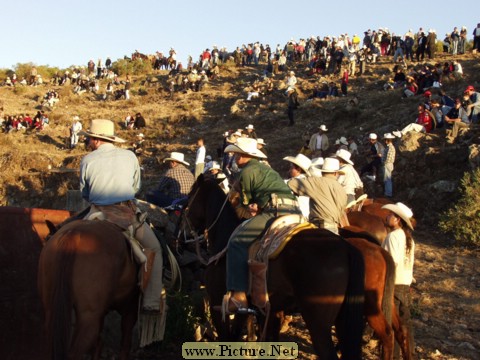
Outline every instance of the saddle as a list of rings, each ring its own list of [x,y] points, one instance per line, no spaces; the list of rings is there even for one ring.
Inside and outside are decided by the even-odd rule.
[[[269,300],[268,296],[267,281],[268,261],[276,259],[294,235],[303,230],[316,227],[307,221],[302,215],[295,214],[291,214],[280,217],[274,221],[262,238],[254,242],[249,249],[249,259],[248,261],[250,274],[249,291],[251,303],[260,309],[264,309],[268,307]]]

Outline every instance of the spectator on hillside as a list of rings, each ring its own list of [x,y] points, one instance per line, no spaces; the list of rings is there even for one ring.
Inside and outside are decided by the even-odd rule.
[[[105,95],[104,93],[103,100],[105,101],[110,100],[108,99],[113,98],[114,94],[114,87],[112,82],[110,81],[109,81],[106,86],[105,91]]]
[[[246,137],[253,138],[253,139],[257,139],[257,135],[254,128],[253,124],[249,124],[246,128],[245,126],[246,132]]]
[[[124,86],[124,91],[125,99],[128,100],[130,99],[130,92],[131,86],[130,79],[129,75],[126,75],[126,80]]]
[[[411,131],[419,132],[424,133],[429,133],[433,130],[434,120],[430,112],[426,108],[425,104],[419,104],[418,107],[418,115],[415,123],[412,123],[403,128],[400,132],[393,132],[393,135],[400,137]]]
[[[312,135],[309,142],[309,147],[312,153],[312,158],[320,157],[324,157],[326,155],[329,148],[329,140],[327,134],[328,130],[326,126],[322,124],[318,129],[318,132]]]
[[[443,42],[443,53],[447,54],[448,53],[450,52],[451,44],[451,38],[449,33],[446,33]]]
[[[418,86],[415,80],[412,76],[407,76],[406,79],[405,90],[404,88],[403,95],[405,97],[410,97],[416,95],[418,91]]]
[[[463,69],[461,64],[456,60],[454,60],[453,63],[453,71],[452,73],[455,79],[458,80],[462,78],[463,76]]]
[[[287,91],[288,102],[287,107],[287,114],[289,119],[289,123],[288,126],[293,126],[295,122],[294,117],[294,111],[299,107],[298,96],[295,88],[288,88]]]
[[[457,55],[458,50],[458,46],[460,38],[460,34],[457,27],[454,27],[454,28],[451,34],[450,33],[451,45],[451,54],[453,55]]]
[[[287,92],[288,90],[289,89],[294,89],[297,83],[297,79],[295,75],[294,71],[290,71],[285,79],[285,83],[287,87]]]
[[[465,45],[467,41],[467,28],[464,26],[462,26],[462,28],[460,32],[460,36],[458,48],[458,54],[462,55],[463,54],[465,53]]]
[[[146,122],[144,118],[139,111],[135,116],[134,125],[134,129],[142,129],[146,127]]]
[[[447,130],[447,134],[446,138],[449,143],[453,143],[458,135],[459,130],[462,128],[468,128],[470,125],[470,121],[468,117],[467,111],[462,107],[462,102],[460,98],[455,99],[455,105],[445,116],[445,122],[452,128]]]
[[[83,129],[82,125],[78,116],[74,116],[73,118],[73,122],[70,129],[70,148],[72,149],[76,147],[78,143],[79,137],[79,132]]]
[[[467,107],[467,112],[469,116],[470,121],[474,124],[477,124],[479,120],[478,116],[480,112],[480,93],[476,92],[473,86],[469,85],[465,90],[465,94],[468,95],[470,102]]]
[[[195,162],[195,166],[194,175],[195,179],[197,179],[199,175],[203,173],[205,166],[206,153],[206,149],[204,143],[204,139],[200,137],[197,141],[197,148]]]
[[[416,62],[417,61],[418,63],[419,61],[423,61],[424,59],[426,47],[426,42],[427,38],[426,38],[424,33],[422,32],[418,34],[417,39]]]
[[[429,60],[434,59],[436,50],[436,35],[435,30],[431,29],[430,29],[427,37],[425,45],[426,45],[426,49],[428,56]]]
[[[393,139],[396,137],[390,133],[386,133],[388,134],[384,134],[384,138],[385,146],[384,152],[382,156],[383,171],[384,191],[384,196],[390,199],[393,195],[393,190],[392,175],[394,167],[395,155],[396,152],[393,143]]]

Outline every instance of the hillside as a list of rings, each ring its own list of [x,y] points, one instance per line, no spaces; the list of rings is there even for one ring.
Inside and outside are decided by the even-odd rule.
[[[249,102],[245,101],[250,84],[262,75],[263,66],[239,68],[230,63],[221,66],[220,77],[213,80],[200,92],[176,92],[172,100],[167,92],[168,72],[163,70],[133,78],[132,100],[103,101],[93,93],[74,95],[71,85],[54,87],[60,95],[60,102],[52,109],[44,109],[50,116],[50,126],[39,133],[12,132],[0,135],[0,157],[1,171],[0,205],[63,209],[66,205],[66,191],[78,189],[78,169],[80,160],[86,153],[82,146],[69,151],[66,142],[73,115],[79,115],[85,128],[91,118],[114,119],[118,136],[133,142],[138,131],[122,129],[123,120],[127,114],[140,112],[147,120],[147,127],[142,131],[146,138],[146,153],[139,158],[143,169],[143,187],[140,199],[146,190],[152,189],[164,169],[162,161],[170,151],[185,152],[187,161],[194,163],[196,138],[204,136],[208,154],[216,158],[216,150],[222,143],[222,134],[228,130],[242,129],[249,124],[255,125],[257,135],[266,141],[271,166],[287,177],[288,165],[282,157],[296,154],[319,125],[326,124],[331,143],[342,136],[354,136],[362,146],[370,132],[381,134],[402,128],[416,118],[417,106],[422,100],[421,96],[402,98],[400,89],[384,91],[382,86],[391,77],[394,65],[389,57],[369,66],[365,75],[350,78],[348,96],[321,100],[306,101],[315,85],[333,80],[339,84],[339,77],[308,76],[303,65],[293,65],[298,80],[297,87],[301,106],[296,112],[296,123],[292,128],[287,126],[284,74],[274,76],[275,91]],[[423,359],[480,359],[480,309],[478,303],[480,296],[480,283],[478,277],[478,252],[450,246],[454,242],[437,228],[439,215],[450,207],[458,197],[458,187],[463,174],[471,168],[469,156],[480,144],[479,130],[473,127],[469,132],[462,134],[454,145],[446,144],[444,128],[429,134],[409,134],[396,141],[397,155],[394,176],[394,199],[410,204],[418,220],[416,275],[417,284],[413,286],[417,345]],[[5,116],[29,113],[32,117],[40,108],[40,101],[50,86],[38,87],[0,87],[0,96]],[[461,80],[445,79],[443,89],[452,97],[460,96],[468,84],[480,88],[480,56],[469,54],[457,57],[462,64],[465,75]],[[382,196],[381,184],[365,183],[370,196]],[[450,56],[439,55],[438,62],[452,61]],[[361,157],[355,160],[357,169],[366,161]],[[307,348],[302,356],[309,358],[311,351]],[[105,87],[107,80],[102,80],[100,94]]]

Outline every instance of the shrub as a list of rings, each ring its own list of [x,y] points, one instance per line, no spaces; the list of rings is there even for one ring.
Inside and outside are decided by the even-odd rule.
[[[137,75],[146,74],[152,72],[152,66],[151,62],[147,60],[137,59],[133,61],[123,59],[119,59],[112,64],[112,68],[114,72],[120,76],[124,76],[127,74],[133,75]]]
[[[439,224],[440,230],[451,233],[458,245],[476,246],[480,246],[480,168],[477,168],[473,173],[467,172],[462,179],[460,191],[462,196],[456,204],[442,215]]]

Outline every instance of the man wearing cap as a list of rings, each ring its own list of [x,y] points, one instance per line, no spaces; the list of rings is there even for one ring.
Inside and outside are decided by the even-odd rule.
[[[195,180],[194,176],[186,166],[190,166],[188,162],[184,161],[184,154],[179,152],[172,152],[170,157],[164,159],[164,163],[168,163],[169,168],[166,172],[160,179],[157,189],[146,194],[147,201],[152,203],[161,207],[166,207],[177,201],[187,197],[190,190]]]
[[[415,243],[412,236],[413,227],[412,223],[413,211],[402,203],[384,205],[382,208],[390,211],[386,218],[386,224],[391,230],[388,234],[382,246],[387,251],[391,254],[395,264],[395,279],[394,300],[402,325],[407,328],[410,358],[414,358],[414,351],[415,347],[413,333],[413,329],[411,321],[410,308],[411,301],[410,286],[413,280],[413,274]],[[400,357],[398,344],[395,342],[394,358],[399,359]]]
[[[372,172],[372,175],[368,175],[370,180],[376,181],[376,174],[379,170],[381,165],[381,158],[383,154],[384,148],[382,144],[377,141],[377,135],[374,133],[370,133],[369,136],[370,147],[369,152],[367,156],[372,160],[362,168],[360,175],[361,176],[368,172]]]
[[[87,218],[93,213],[102,212],[108,220],[108,214],[114,212],[129,213],[128,218],[135,229],[134,235],[144,248],[152,249],[155,254],[151,278],[144,293],[143,308],[152,311],[158,311],[160,307],[162,284],[162,255],[160,245],[151,228],[144,222],[140,224],[136,216],[137,210],[133,200],[141,185],[140,167],[137,158],[131,151],[114,147],[114,143],[122,143],[126,141],[114,135],[114,124],[111,120],[96,119],[91,122],[89,131],[81,131],[80,134],[89,137],[88,147],[93,151],[81,159],[80,170],[80,188],[83,198],[91,204],[90,210],[86,217]]]
[[[338,159],[334,158],[326,158],[321,170],[322,177],[311,176],[304,179],[292,179],[287,183],[291,190],[298,196],[308,196],[310,199],[310,208],[309,221],[319,227],[327,229],[338,235],[338,227],[344,224],[345,210],[347,203],[347,195],[344,189],[337,180],[338,175],[344,174],[340,169],[340,165]]]
[[[313,134],[310,139],[309,143],[309,147],[312,152],[312,158],[316,157],[320,157],[324,155],[327,151],[329,147],[329,141],[326,133],[328,130],[325,125],[321,125],[318,129],[318,133]]]
[[[248,257],[248,249],[254,240],[258,238],[273,221],[278,216],[287,214],[300,213],[296,199],[279,174],[271,168],[258,161],[267,157],[257,148],[257,140],[243,137],[237,140],[236,144],[227,146],[225,151],[234,153],[236,163],[241,170],[234,186],[240,192],[240,204],[236,210],[247,212],[251,218],[242,224],[240,228],[229,241],[227,251],[227,290],[233,293],[229,299],[228,312],[234,312],[239,308],[244,308],[248,305],[246,295],[249,274],[247,261]]]
[[[291,156],[284,157],[283,160],[290,162],[289,175],[290,179],[286,181],[287,183],[292,179],[304,179],[308,176],[310,176],[310,172],[309,170],[312,162],[309,158],[302,154],[297,154],[295,157]],[[300,209],[304,217],[308,220],[310,211],[309,205],[310,199],[306,196],[297,196],[298,201]]]
[[[82,125],[78,116],[74,116],[72,125],[70,129],[70,148],[72,149],[76,147],[78,143],[79,134],[82,129]]]
[[[384,169],[383,177],[384,181],[384,196],[390,198],[393,196],[392,173],[393,173],[395,157],[396,152],[395,148],[393,144],[393,139],[396,137],[390,133],[386,133],[388,134],[384,134],[384,140],[386,145],[384,151],[382,158],[383,165]]]
[[[479,122],[478,115],[480,112],[480,93],[476,92],[473,86],[469,85],[465,90],[465,94],[468,94],[469,97],[471,102],[467,107],[467,111],[469,115],[470,121],[475,124]]]
[[[336,152],[335,157],[340,161],[340,170],[344,173],[338,177],[338,181],[343,187],[347,195],[347,204],[353,201],[355,201],[357,193],[363,192],[363,184],[357,172],[353,166],[354,164],[351,160],[351,153],[344,149],[340,149]]]

